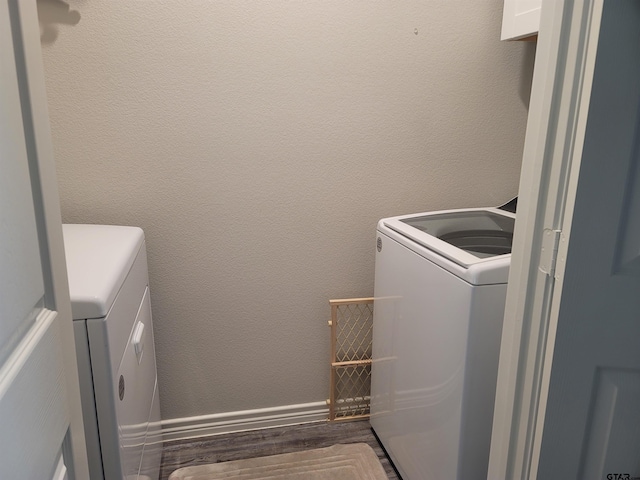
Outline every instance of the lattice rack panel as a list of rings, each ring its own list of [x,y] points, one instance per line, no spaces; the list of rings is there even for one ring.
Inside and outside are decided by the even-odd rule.
[[[330,379],[329,417],[329,421],[353,420],[368,417],[370,404],[371,363],[373,319],[373,298],[348,299],[330,300],[331,312],[331,319],[329,323],[331,330],[331,356]]]

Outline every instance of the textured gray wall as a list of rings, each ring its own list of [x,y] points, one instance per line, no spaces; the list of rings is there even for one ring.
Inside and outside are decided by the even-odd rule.
[[[517,192],[534,48],[531,44],[499,42],[502,1],[334,1],[148,0],[70,1],[70,12],[60,0],[39,0],[50,110],[64,222],[139,225],[147,234],[160,389],[164,419],[318,401],[328,396],[328,299],[373,295],[375,222],[381,217],[436,209],[499,204]]]

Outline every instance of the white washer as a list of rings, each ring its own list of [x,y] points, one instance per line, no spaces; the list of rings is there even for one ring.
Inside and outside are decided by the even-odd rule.
[[[485,208],[442,211],[382,219],[377,226],[377,251],[375,271],[375,300],[373,338],[371,425],[404,480],[486,480],[501,333],[515,215],[499,209]]]
[[[63,225],[64,239],[72,307],[84,422],[91,479],[158,479],[162,449],[160,425],[160,413],[151,311],[149,295],[147,262],[144,235],[141,229],[134,227],[95,225]]]

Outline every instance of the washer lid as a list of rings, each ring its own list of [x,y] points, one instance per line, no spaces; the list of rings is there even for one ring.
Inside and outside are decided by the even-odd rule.
[[[63,233],[73,318],[74,320],[105,317],[111,307],[144,241],[144,233],[139,227],[63,224]]]
[[[477,266],[488,267],[487,263],[510,258],[515,220],[515,214],[492,208],[466,209],[442,211],[400,216],[381,220],[383,224],[401,235],[467,269]]]

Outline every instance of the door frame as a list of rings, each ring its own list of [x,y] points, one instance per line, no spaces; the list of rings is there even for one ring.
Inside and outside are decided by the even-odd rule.
[[[539,35],[519,194],[519,205],[505,314],[488,478],[522,479],[535,477],[545,411],[558,310],[561,283],[584,137],[603,0],[587,0],[575,3],[571,0],[544,0],[541,15],[541,35]],[[17,1],[24,49],[24,82],[33,115],[27,120],[31,125],[42,197],[35,209],[46,227],[46,242],[50,250],[52,305],[61,317],[60,325],[71,417],[71,447],[77,478],[88,478],[70,305],[61,226],[61,219],[41,57],[39,28],[35,1]]]
[[[565,262],[581,160],[604,0],[543,0],[531,98],[523,156],[518,204],[500,355],[488,477],[517,480],[536,479],[546,406]]]
[[[72,316],[63,239],[60,204],[48,110],[36,0],[8,0],[13,17],[20,31],[14,38],[16,63],[28,158],[34,196],[34,208],[39,227],[38,233],[41,252],[45,287],[45,308],[55,311],[61,344],[66,383],[65,387],[70,426],[63,447],[67,467],[72,478],[85,479],[89,477],[75,348]]]

